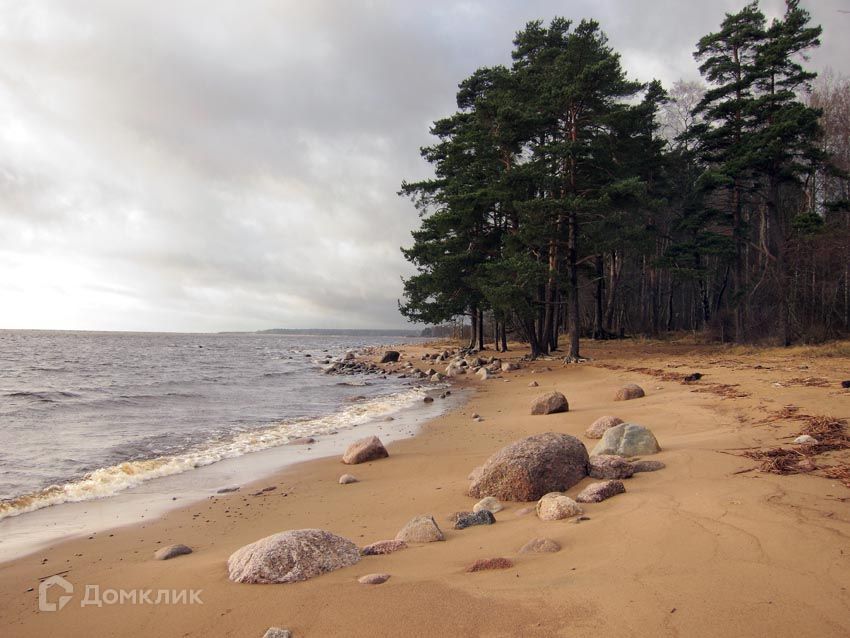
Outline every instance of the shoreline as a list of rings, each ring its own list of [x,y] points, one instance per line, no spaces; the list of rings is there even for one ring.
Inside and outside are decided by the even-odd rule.
[[[0,566],[0,601],[11,635],[190,635],[261,635],[270,626],[289,627],[295,636],[456,635],[599,635],[600,629],[619,636],[636,631],[659,635],[844,635],[850,627],[849,559],[838,551],[850,536],[849,490],[837,481],[808,475],[736,474],[754,463],[717,450],[774,442],[793,432],[794,423],[757,424],[763,415],[791,402],[812,414],[832,410],[846,418],[850,394],[823,387],[774,386],[752,362],[761,355],[676,355],[672,365],[663,345],[610,344],[592,348],[596,362],[562,368],[556,361],[538,361],[500,379],[458,384],[473,388],[464,404],[424,424],[416,436],[388,444],[390,458],[349,467],[334,457],[308,460],[242,489],[276,488],[255,497],[240,491],[170,511],[158,519],[63,543]],[[572,433],[592,448],[582,432],[593,419],[609,412],[649,426],[660,440],[666,469],[626,480],[626,494],[584,508],[590,520],[545,522],[517,514],[526,504],[508,502],[493,526],[453,530],[445,517],[468,508],[477,500],[465,495],[467,473],[502,446],[526,434],[549,431]],[[241,585],[227,581],[225,560],[236,549],[274,532],[305,527],[324,528],[362,545],[390,537],[416,514],[432,514],[446,535],[447,542],[416,546],[389,556],[365,557],[357,565],[294,585]],[[37,612],[35,591],[38,579],[61,571],[79,587],[202,589],[203,606],[69,606],[57,613]],[[654,367],[708,372],[700,389],[733,382],[750,397],[727,398],[628,369]],[[528,401],[551,388],[563,390],[571,402],[568,414],[529,417]],[[559,553],[542,556],[518,556],[517,549],[534,536],[549,536],[563,545]],[[506,556],[516,563],[511,569],[475,574],[463,573],[473,559]],[[611,401],[612,391],[624,382],[637,382],[647,390],[647,398],[618,404]],[[151,559],[156,548],[173,543],[189,544],[195,553],[165,562]],[[806,375],[822,374],[818,367],[850,377],[850,359],[810,362]],[[387,571],[393,577],[379,588],[358,585],[356,577],[374,571]],[[348,471],[361,482],[340,486],[335,479]],[[591,481],[587,479],[567,492],[571,496]],[[482,414],[482,423],[471,420],[473,411]],[[706,586],[715,593],[705,601]],[[733,357],[747,365],[728,364]]]
[[[371,415],[364,423],[341,424],[340,428],[329,433],[305,432],[304,436],[315,439],[313,443],[306,445],[283,443],[248,451],[236,456],[226,456],[216,461],[186,470],[146,479],[135,485],[104,496],[49,504],[0,519],[0,564],[30,555],[51,545],[60,544],[78,537],[159,518],[168,512],[183,507],[191,507],[211,496],[219,496],[218,489],[236,486],[244,489],[264,481],[293,465],[342,454],[346,446],[363,436],[378,435],[390,442],[415,435],[425,422],[450,409],[460,398],[454,395],[446,400],[424,405],[418,400]],[[372,398],[367,403],[386,404],[408,392],[426,395],[440,394],[444,387],[425,382],[421,386],[411,384],[407,390]],[[316,423],[339,418],[349,409],[342,406],[338,411],[312,419],[306,423]],[[293,423],[286,426],[304,428],[302,423]],[[402,345],[387,346],[398,349]]]

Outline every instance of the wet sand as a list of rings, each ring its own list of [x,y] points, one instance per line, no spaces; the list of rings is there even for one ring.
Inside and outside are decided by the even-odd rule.
[[[474,390],[466,405],[427,424],[418,436],[389,445],[390,459],[346,467],[335,457],[305,462],[252,486],[168,513],[159,519],[65,542],[0,566],[0,608],[5,636],[261,636],[270,625],[289,628],[295,636],[843,636],[850,635],[850,487],[815,474],[779,475],[757,471],[758,462],[737,455],[739,449],[787,445],[802,426],[798,419],[777,417],[785,406],[794,405],[802,414],[850,417],[850,391],[840,389],[840,380],[850,379],[850,348],[845,344],[818,349],[754,350],[657,343],[610,342],[586,347],[593,362],[563,367],[558,360],[534,362],[494,380],[458,382]],[[446,519],[453,512],[471,509],[476,500],[465,495],[469,472],[502,446],[527,434],[551,431],[575,434],[591,448],[597,442],[582,435],[593,420],[608,413],[649,427],[660,441],[665,469],[626,480],[626,493],[584,508],[589,520],[542,522],[532,513],[517,517],[521,503],[507,503],[494,525],[454,531]],[[225,562],[234,549],[284,529],[324,528],[362,545],[392,537],[416,514],[432,514],[441,525],[447,541],[415,546],[388,556],[365,557],[357,565],[293,585],[245,585],[228,582]],[[203,604],[140,604],[80,605],[86,585],[115,590],[199,590]],[[59,612],[38,612],[38,580],[59,572],[76,586],[71,602]],[[528,404],[536,395],[556,388],[571,402],[569,413],[530,417]],[[522,544],[541,535],[558,541],[563,548],[556,554],[517,554]],[[511,569],[469,574],[464,568],[478,558],[507,557],[515,562]],[[187,543],[195,553],[167,561],[153,560],[155,549],[173,543]],[[632,382],[642,385],[648,396],[628,402],[612,401],[619,386]],[[389,572],[390,580],[378,586],[360,585],[356,578],[370,572]],[[817,456],[818,466],[850,462],[850,450]],[[694,385],[684,385],[672,376],[697,371],[706,376]],[[422,348],[406,348],[405,358],[419,365]],[[348,471],[361,482],[339,486],[337,478]],[[587,479],[567,492],[572,497],[593,480]],[[525,351],[518,347],[505,358],[518,359]]]

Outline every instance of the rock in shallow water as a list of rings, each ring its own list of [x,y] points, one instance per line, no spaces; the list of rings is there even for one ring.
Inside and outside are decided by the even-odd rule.
[[[370,436],[354,442],[347,448],[341,461],[346,464],[358,464],[388,457],[389,455],[386,449],[378,437],[374,436]]]
[[[569,410],[569,405],[565,396],[559,392],[550,392],[536,398],[531,405],[531,415],[546,415],[555,413],[566,412]]]
[[[376,555],[385,555],[390,554],[408,547],[407,543],[402,540],[392,539],[378,541],[364,547],[360,551],[361,555],[367,556]]]
[[[155,552],[154,557],[157,560],[167,560],[182,555],[191,554],[193,550],[189,547],[183,544],[174,544],[169,546],[161,548]]]
[[[560,493],[551,493],[543,496],[538,502],[536,508],[537,515],[541,520],[548,521],[560,520],[580,515],[583,511],[576,501]]]
[[[654,454],[662,450],[653,434],[647,427],[631,423],[624,423],[607,430],[600,441],[594,448],[590,455],[616,455],[626,457],[638,456]]]
[[[344,474],[338,478],[338,482],[343,485],[348,484],[359,482],[357,478],[350,474]]]
[[[432,516],[428,515],[421,515],[413,518],[397,533],[396,540],[400,540],[410,543],[423,543],[440,541],[444,541],[445,537]]]
[[[617,480],[609,480],[590,484],[577,495],[576,500],[583,503],[598,503],[611,497],[618,494],[625,493],[625,487],[621,481]]]
[[[545,538],[535,538],[526,543],[519,551],[519,553],[554,553],[560,551],[561,547],[559,543],[551,539]]]
[[[605,454],[591,456],[588,464],[589,476],[598,479],[624,479],[629,478],[634,474],[635,470],[634,465],[630,463],[620,456]]]
[[[587,474],[588,455],[585,446],[574,436],[550,432],[531,436],[512,443],[493,455],[473,478],[468,492],[470,496],[481,498],[490,496],[509,501],[533,501],[550,492],[566,490],[582,480]]]
[[[390,351],[386,351],[382,358],[381,357],[380,363],[383,364],[399,361],[400,355],[399,351],[388,350]]]
[[[227,563],[230,581],[244,583],[288,583],[301,581],[357,563],[360,559],[360,552],[356,545],[349,540],[321,529],[302,529],[287,531],[269,536],[239,549],[230,556]]]

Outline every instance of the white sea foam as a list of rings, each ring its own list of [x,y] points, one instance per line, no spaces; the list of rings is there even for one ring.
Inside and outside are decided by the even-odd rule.
[[[0,520],[62,503],[86,501],[110,496],[155,478],[178,474],[226,459],[285,444],[294,438],[327,435],[385,417],[421,401],[425,394],[423,389],[411,389],[402,392],[357,403],[326,416],[293,422],[283,422],[237,434],[226,440],[219,440],[202,447],[178,454],[137,461],[129,461],[116,465],[97,469],[78,480],[61,485],[54,485],[38,492],[0,501]]]

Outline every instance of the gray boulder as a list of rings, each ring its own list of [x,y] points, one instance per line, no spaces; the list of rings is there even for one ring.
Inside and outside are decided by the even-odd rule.
[[[341,461],[346,464],[358,464],[388,457],[389,455],[386,449],[378,437],[374,436],[370,436],[354,442],[347,448]]]
[[[515,442],[495,453],[474,475],[468,492],[470,496],[481,498],[489,496],[508,501],[533,501],[550,492],[567,490],[587,476],[588,457],[586,448],[577,438],[570,435],[550,432],[530,436]]]
[[[231,581],[243,583],[289,583],[301,581],[357,563],[360,559],[360,552],[356,545],[349,540],[321,529],[303,529],[287,531],[269,536],[239,549],[230,556],[227,563],[229,577]]]
[[[263,636],[263,638],[291,638],[292,634],[289,630],[276,627],[270,627]]]
[[[559,392],[552,392],[539,396],[531,404],[531,415],[545,415],[555,413],[565,412],[569,410],[569,405],[565,396]]]
[[[590,455],[616,455],[626,457],[638,456],[654,454],[660,451],[661,449],[655,437],[649,429],[638,424],[624,423],[607,430],[600,441],[594,448]]]

